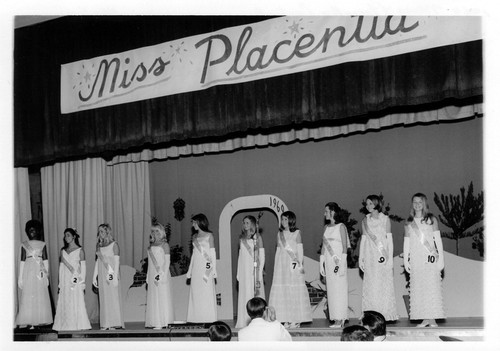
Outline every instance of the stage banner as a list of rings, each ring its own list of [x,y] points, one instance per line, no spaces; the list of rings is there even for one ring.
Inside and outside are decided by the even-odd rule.
[[[481,18],[468,16],[461,17],[353,16],[341,16],[291,17],[285,16],[247,25],[227,28],[215,32],[183,38],[152,46],[144,47],[120,53],[102,56],[61,65],[61,113],[64,114],[158,97],[205,89],[217,85],[239,83],[325,67],[347,62],[362,61],[481,39]]]

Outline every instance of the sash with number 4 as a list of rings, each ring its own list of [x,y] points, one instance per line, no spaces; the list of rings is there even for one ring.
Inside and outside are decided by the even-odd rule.
[[[323,244],[325,248],[333,259],[335,264],[335,267],[333,273],[336,274],[339,272],[340,266],[340,260],[338,256],[335,253],[328,240],[324,237],[323,238]]]
[[[206,267],[205,273],[203,277],[203,280],[207,283],[213,269],[213,265],[212,260],[210,256],[203,248],[197,239],[196,239],[192,241],[197,250],[200,252],[207,262],[205,267]]]
[[[111,282],[109,281],[114,279],[113,274],[114,276],[114,271],[112,267],[104,256],[101,252],[101,248],[99,248],[96,253],[96,254],[101,261],[104,265],[108,272],[108,275],[106,280],[108,283],[109,284]]]
[[[153,252],[151,248],[148,248],[148,252],[151,258],[151,260],[157,272],[157,273],[154,278],[154,284],[158,286],[160,278],[160,275],[161,269]]]
[[[42,257],[36,255],[36,251],[32,248],[29,242],[24,242],[23,245],[25,248],[27,252],[27,256],[32,256],[35,261],[39,266],[39,274],[38,272],[37,277],[38,279],[42,279],[45,277],[43,276],[48,276],[48,273],[43,263]]]
[[[414,220],[411,224],[413,230],[417,236],[418,236],[421,243],[426,249],[429,253],[431,255],[428,255],[427,259],[427,263],[432,263],[437,262],[439,258],[439,254],[435,246],[434,242],[433,241],[433,246],[429,241],[429,240],[424,234],[418,227]]]
[[[291,267],[292,272],[294,272],[297,267],[299,266],[299,262],[298,259],[290,246],[286,241],[284,234],[281,230],[279,233],[279,243],[283,249],[287,252],[291,259],[292,260]],[[303,267],[300,267],[299,273],[304,274],[304,271]]]
[[[380,263],[384,263],[387,259],[388,255],[385,249],[384,245],[381,240],[377,238],[377,237],[369,228],[366,222],[362,220],[362,225],[364,230],[368,237],[374,244],[377,248],[381,256],[380,257],[378,261]]]
[[[71,285],[72,283],[71,289],[73,289],[75,285],[79,283],[83,283],[83,281],[79,279],[80,272],[80,267],[79,265],[76,271],[74,268],[64,255],[68,255],[66,251],[64,249],[63,251],[63,255],[61,259],[61,261],[68,269],[71,273],[72,274],[71,281]]]

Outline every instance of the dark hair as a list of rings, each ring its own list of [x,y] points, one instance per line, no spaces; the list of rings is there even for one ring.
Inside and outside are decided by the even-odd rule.
[[[68,232],[73,236],[75,244],[79,247],[81,247],[81,246],[79,242],[79,235],[74,228],[66,228],[63,233],[66,234],[64,233]],[[64,235],[63,238],[63,247],[64,249],[68,247],[68,243],[64,240]]]
[[[386,335],[386,321],[383,315],[379,312],[369,310],[371,311],[364,311],[362,317],[361,321],[364,326],[371,331],[374,336],[382,336]]]
[[[251,319],[262,317],[263,317],[265,311],[267,307],[267,302],[262,298],[258,297],[254,297],[247,302],[246,306],[247,312]]]
[[[222,321],[214,321],[209,327],[207,332],[208,336],[211,341],[230,341],[232,336],[232,332],[230,327],[229,326],[229,325]]]
[[[340,341],[373,341],[374,337],[372,333],[366,328],[360,325],[350,325],[352,326],[348,326],[343,329]]]
[[[371,200],[374,205],[374,209],[381,213],[383,212],[383,204],[381,198],[377,195],[370,195],[366,197],[366,200]]]
[[[200,213],[200,214],[193,215],[191,219],[192,221],[196,221],[198,226],[202,231],[211,233],[211,231],[209,229],[209,223],[207,218],[204,214]]]
[[[43,227],[40,221],[31,219],[33,220],[31,220],[27,221],[25,227],[25,231],[27,235],[30,240],[33,239],[38,239],[43,240]],[[31,234],[29,232],[30,228],[34,228],[36,232],[36,236],[32,238],[31,239]]]
[[[341,214],[342,209],[340,207],[336,202],[330,202],[325,205],[330,211],[334,211],[334,215],[333,218],[336,224],[337,223],[342,223],[342,219]]]
[[[288,219],[289,229],[290,232],[295,232],[298,228],[296,225],[296,215],[291,211],[286,211],[280,215],[283,217],[283,216],[286,217]],[[284,229],[284,228],[281,224],[280,226],[280,231],[283,231]]]

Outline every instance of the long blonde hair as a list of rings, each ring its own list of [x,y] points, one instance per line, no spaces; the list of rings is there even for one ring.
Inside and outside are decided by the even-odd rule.
[[[416,213],[413,207],[413,200],[417,197],[421,199],[423,204],[422,214],[422,218],[421,222],[426,224],[429,219],[430,221],[429,225],[434,223],[434,215],[429,211],[429,207],[427,198],[425,194],[421,193],[417,193],[412,196],[412,205],[410,210],[410,214],[407,220],[407,224],[413,222],[415,217]]]

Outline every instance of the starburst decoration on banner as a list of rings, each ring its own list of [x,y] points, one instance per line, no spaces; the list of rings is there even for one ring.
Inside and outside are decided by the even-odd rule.
[[[170,49],[171,47],[172,54],[169,56],[173,59],[176,59],[180,62],[178,63],[182,63],[183,54],[188,52],[188,50],[183,47],[184,43],[184,41],[181,42],[177,44],[169,44]],[[187,60],[192,64],[194,63],[190,60]]]
[[[300,18],[297,22],[294,20],[292,21],[294,22],[286,27],[289,29],[282,33],[284,34],[288,34],[293,35],[294,39],[299,35],[301,30],[304,30],[304,27],[301,26],[300,22],[303,21],[303,18]],[[290,21],[288,19],[284,20],[288,23],[290,23]]]
[[[86,86],[87,89],[90,89],[90,82],[93,81],[94,76],[95,78],[95,73],[90,73],[95,70],[94,69],[95,65],[93,63],[90,69],[86,69],[85,64],[82,64],[81,73],[80,71],[76,72],[76,80],[78,84],[73,85],[73,90],[77,87],[82,88]]]

